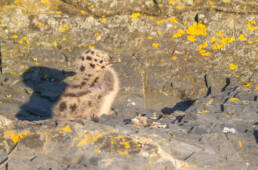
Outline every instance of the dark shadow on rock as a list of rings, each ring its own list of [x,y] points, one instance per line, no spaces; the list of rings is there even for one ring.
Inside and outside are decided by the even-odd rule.
[[[176,111],[178,110],[179,111],[184,111],[188,109],[189,107],[193,105],[196,100],[186,100],[188,101],[183,101],[178,103],[173,107],[172,108],[166,107],[161,110],[162,113],[165,114],[171,114]]]
[[[258,130],[254,130],[253,134],[256,140],[257,145],[258,143]]]
[[[74,72],[64,71],[46,67],[30,67],[22,76],[23,81],[25,85],[33,89],[33,93],[27,103],[23,104],[20,108],[20,111],[15,116],[20,120],[27,120],[32,121],[39,120],[43,120],[51,118],[52,108],[55,103],[58,99],[63,90],[66,88],[67,84],[63,81],[66,77],[71,76],[75,74]]]

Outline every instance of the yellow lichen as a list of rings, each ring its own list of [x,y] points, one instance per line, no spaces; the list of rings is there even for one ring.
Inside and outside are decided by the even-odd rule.
[[[173,38],[177,38],[181,37],[184,33],[184,30],[180,29],[178,29],[177,33],[173,34]]]
[[[195,37],[199,35],[206,36],[207,32],[206,34],[206,26],[201,23],[197,23],[195,22],[187,28],[186,33],[189,34],[187,37],[188,40],[192,42],[196,41],[195,40]]]
[[[4,138],[6,139],[10,139],[15,143],[19,142],[18,141],[26,136],[33,135],[34,133],[28,131],[24,131],[18,132],[15,130],[5,130],[4,133]]]
[[[6,94],[6,98],[11,98],[12,96],[12,94]]]
[[[48,3],[48,0],[41,0],[41,3],[46,4],[44,3]]]
[[[220,40],[221,41],[214,43],[216,44],[212,44],[212,48],[213,50],[217,50],[220,49],[226,45],[226,44],[231,43],[235,41],[235,37],[233,36],[231,37],[225,37]]]
[[[172,60],[176,60],[177,58],[177,56],[172,56],[171,58]]]
[[[14,39],[17,39],[19,37],[16,35],[12,35],[13,40]]]
[[[84,10],[80,10],[80,12],[83,16],[85,13],[85,11]]]
[[[238,101],[240,100],[237,98],[232,98],[234,97],[230,98],[230,100],[231,102]]]
[[[56,11],[56,14],[61,14],[63,12],[61,11]]]
[[[177,22],[176,17],[172,17],[169,21],[169,22],[173,22],[176,23]]]
[[[91,144],[95,142],[100,138],[102,137],[102,133],[98,133],[98,134],[91,135],[93,134],[88,134],[84,135],[84,136],[79,142],[77,145],[79,147],[80,147]]]
[[[205,114],[209,113],[209,110],[204,110],[200,111],[201,113]]]
[[[159,43],[152,43],[152,46],[156,48],[159,46]]]
[[[238,67],[239,66],[233,63],[230,63],[229,65],[229,69],[234,70],[236,70]]]
[[[169,5],[174,5],[175,3],[175,1],[174,0],[170,0],[169,3]]]
[[[138,19],[138,18],[140,15],[140,13],[132,13],[132,18],[134,19]]]
[[[202,48],[206,48],[208,45],[208,44],[206,41],[204,44],[200,44],[199,48],[198,49],[201,55],[204,56],[210,56],[211,54],[212,53],[208,52]]]
[[[160,24],[164,22],[163,18],[162,20],[159,20],[155,22],[158,24]]]
[[[152,39],[152,36],[148,36],[148,39]]]
[[[104,22],[106,22],[106,20],[107,20],[105,16],[102,16],[101,20]]]
[[[176,8],[181,9],[185,8],[184,7],[184,5],[177,5]]]
[[[88,45],[89,50],[90,49],[94,49],[96,47],[93,45]]]
[[[53,42],[53,46],[56,47],[57,47],[58,43],[57,45],[57,42]]]
[[[247,40],[246,39],[246,37],[242,34],[240,34],[238,38],[238,40],[243,41]]]
[[[248,87],[249,87],[254,84],[251,82],[248,83],[243,86]]]
[[[60,132],[64,133],[71,132],[72,131],[69,125],[68,125],[64,127],[59,129]]]
[[[247,25],[248,29],[252,31],[258,29],[258,26],[252,26],[256,24],[256,22],[257,21],[253,20],[247,23]]]
[[[61,26],[59,30],[61,31],[65,31],[69,29],[70,28],[66,25],[62,25],[64,26]]]

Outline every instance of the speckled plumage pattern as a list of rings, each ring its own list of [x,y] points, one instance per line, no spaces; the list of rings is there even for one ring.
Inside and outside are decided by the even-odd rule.
[[[75,61],[77,79],[66,88],[53,108],[52,117],[55,119],[60,119],[71,120],[81,118],[91,120],[96,120],[103,114],[109,114],[113,102],[119,90],[119,81],[116,73],[110,66],[115,60],[111,58],[108,54],[102,51],[94,49],[84,51]]]

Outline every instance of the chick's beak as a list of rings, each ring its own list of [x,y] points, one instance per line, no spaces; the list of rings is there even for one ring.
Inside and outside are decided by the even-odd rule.
[[[108,63],[111,64],[113,64],[121,62],[120,58],[111,58]]]

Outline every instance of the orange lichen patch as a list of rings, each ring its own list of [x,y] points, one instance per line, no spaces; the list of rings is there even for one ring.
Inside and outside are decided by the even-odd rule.
[[[204,56],[210,56],[211,54],[212,53],[208,52],[202,48],[206,48],[208,45],[208,44],[206,41],[204,44],[200,44],[199,48],[198,49],[201,55]]]
[[[251,82],[248,83],[243,86],[248,87],[249,87],[254,84]]]
[[[156,24],[160,24],[164,22],[163,18],[162,20],[160,20],[156,21]]]
[[[99,36],[100,34],[99,33],[95,33],[94,36]]]
[[[226,45],[226,44],[231,43],[235,41],[235,37],[233,36],[231,37],[225,37],[220,40],[218,41],[220,42],[216,42],[216,43],[211,45],[213,50],[217,50],[220,49]]]
[[[187,28],[186,33],[188,34],[187,39],[192,42],[196,41],[195,40],[195,37],[199,35],[206,36],[207,32],[206,34],[206,26],[201,23],[197,23],[195,22]]]
[[[161,44],[158,43],[152,43],[152,46],[156,48]]]
[[[238,38],[238,40],[243,41],[247,40],[246,37],[242,34],[240,34]]]
[[[140,15],[140,13],[132,13],[132,19],[138,19],[138,18]]]
[[[172,60],[176,60],[177,58],[177,56],[172,56],[171,58]]]
[[[258,83],[256,86],[256,90],[258,90]]]
[[[177,33],[173,34],[173,38],[177,38],[181,37],[184,33],[184,30],[180,29],[178,29]]]
[[[6,139],[10,139],[15,143],[20,142],[18,141],[26,136],[29,136],[35,134],[35,133],[27,131],[23,130],[25,131],[18,132],[15,130],[5,130],[4,133],[4,138]]]
[[[22,44],[23,42],[22,38],[21,40],[18,41],[19,44]]]
[[[230,98],[230,100],[231,102],[238,101],[240,100],[237,98],[232,98],[234,97]]]
[[[251,21],[247,23],[247,28],[252,31],[258,29],[258,26],[254,26],[256,23],[256,21],[254,20]]]
[[[65,31],[69,29],[70,28],[66,25],[64,25],[60,27],[59,30],[61,31]]]
[[[88,45],[89,50],[90,49],[94,49],[96,47],[93,45]]]
[[[149,36],[146,38],[151,39],[152,39],[152,36]]]
[[[218,33],[217,35],[220,37],[223,37],[223,34],[224,30],[223,29],[219,32]]]
[[[79,144],[78,142],[77,146],[80,147],[87,145],[92,144],[98,140],[98,139],[102,137],[102,133],[97,133],[99,134],[89,134],[83,135],[85,136],[81,139],[79,139]]]
[[[240,149],[243,147],[243,144],[241,140],[239,138],[238,143],[238,145]]]
[[[232,70],[236,70],[238,67],[239,66],[233,63],[230,63],[229,65],[229,69]]]

